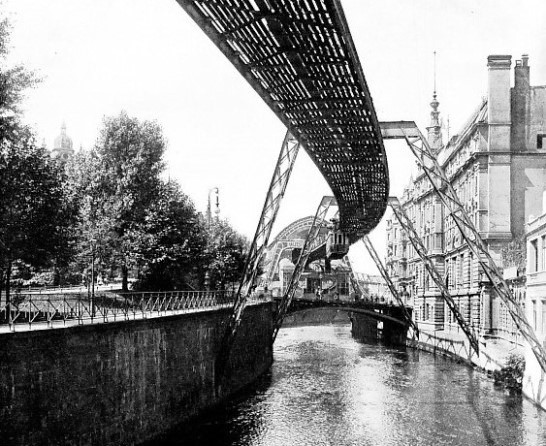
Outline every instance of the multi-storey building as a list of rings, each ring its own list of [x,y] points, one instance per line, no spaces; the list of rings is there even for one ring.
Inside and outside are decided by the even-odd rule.
[[[538,340],[546,347],[546,199],[542,209],[542,215],[530,220],[526,227],[527,262],[526,313],[527,319],[533,329]],[[530,397],[546,408],[546,390],[543,385],[543,373],[530,348],[526,347],[525,356],[526,366],[522,390]]]
[[[511,87],[511,56],[495,55],[488,57],[488,93],[459,133],[443,145],[436,92],[433,96],[430,125],[427,129],[427,139],[439,162],[445,170],[467,213],[480,233],[497,265],[503,267],[507,252],[523,240],[524,225],[530,216],[541,212],[542,194],[546,185],[546,86],[534,87],[530,85],[530,68],[526,54],[516,62],[513,87]],[[432,189],[424,173],[420,171],[401,197],[402,206],[410,217],[434,264],[442,276],[461,313],[471,325],[482,333],[513,339],[515,332],[512,322],[500,300],[492,291],[475,257]],[[409,293],[413,301],[415,315],[423,328],[452,330],[459,330],[456,322],[410,243],[404,241],[406,237],[392,217],[388,224],[387,263],[401,291]],[[517,291],[517,295],[523,304],[525,294]],[[395,251],[396,246],[402,250],[398,255]]]

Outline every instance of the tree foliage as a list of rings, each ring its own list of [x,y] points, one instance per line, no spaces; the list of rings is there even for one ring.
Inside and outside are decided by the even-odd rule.
[[[205,256],[206,236],[202,217],[197,212],[193,203],[188,196],[183,193],[177,183],[170,181],[162,184],[158,194],[145,219],[145,236],[140,244],[140,261],[143,266],[138,285],[141,289],[192,289],[199,288],[202,284],[204,277],[201,273],[205,263]]]
[[[33,73],[29,71],[22,65],[16,65],[9,68],[6,63],[6,58],[9,52],[9,37],[10,27],[8,19],[4,18],[0,20],[0,133],[3,144],[7,142],[15,143],[21,138],[25,138],[25,134],[28,133],[28,129],[21,125],[20,118],[21,113],[20,104],[26,89],[36,84],[37,79]]]
[[[249,244],[248,240],[233,229],[226,220],[214,220],[208,229],[208,239],[206,251],[208,263],[208,270],[210,277],[210,285],[216,289],[223,289],[230,284],[239,281],[243,272]]]
[[[65,226],[64,213],[64,196],[58,168],[44,149],[36,147],[32,137],[28,132],[24,138],[20,137],[16,143],[2,141],[0,148],[0,207],[0,251],[1,267],[6,275],[6,286],[9,294],[9,282],[13,261],[20,260],[34,266],[46,266],[54,255],[61,249],[60,234]]]
[[[139,245],[146,236],[144,232],[146,218],[161,188],[160,175],[164,167],[163,158],[165,143],[161,128],[158,124],[148,121],[140,121],[136,118],[129,117],[124,111],[117,116],[105,118],[96,149],[99,163],[100,192],[106,201],[111,204],[110,215],[113,224],[112,229],[116,236],[116,248],[123,278],[123,289],[127,291],[127,283],[129,268],[136,266],[138,262]]]
[[[6,286],[6,296],[9,303],[11,270],[14,262],[19,261],[35,266],[45,266],[64,246],[63,239],[60,235],[64,226],[64,217],[69,210],[65,205],[60,169],[50,158],[48,153],[42,148],[37,147],[35,140],[29,128],[22,124],[20,104],[24,91],[35,83],[35,77],[22,66],[6,67],[5,61],[8,53],[9,31],[9,22],[4,18],[0,23],[0,213],[0,274]]]
[[[173,289],[204,288],[206,274],[213,288],[223,289],[231,282],[238,281],[243,270],[248,242],[225,221],[216,220],[207,225],[190,200],[175,182],[163,180],[165,141],[161,127],[155,122],[141,121],[122,112],[116,116],[105,118],[96,145],[92,150],[75,154],[71,159],[62,162],[53,160],[45,150],[37,146],[31,131],[21,123],[21,100],[25,90],[37,82],[35,76],[20,65],[7,68],[5,63],[0,63],[0,202],[0,283],[8,283],[15,262],[28,273],[33,268],[47,268],[38,272],[41,282],[52,276],[62,282],[66,276],[88,275],[88,269],[93,268],[99,275],[121,270],[123,281],[123,289],[127,290],[129,271],[138,271],[138,285],[143,289]],[[5,62],[9,46],[9,22],[0,19],[0,62]]]

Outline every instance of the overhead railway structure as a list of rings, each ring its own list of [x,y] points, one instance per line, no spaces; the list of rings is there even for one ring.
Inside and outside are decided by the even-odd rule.
[[[268,192],[247,262],[216,368],[220,378],[235,337],[246,303],[256,283],[257,275],[299,146],[304,148],[329,185],[339,206],[339,230],[345,233],[349,243],[354,243],[369,232],[378,224],[386,209],[389,188],[388,167],[380,129],[371,97],[341,5],[339,0],[176,0],[223,53],[277,116],[287,126],[287,132]]]
[[[371,98],[347,23],[339,0],[176,0],[239,71],[304,148],[325,178],[338,202],[340,214],[340,229],[345,232],[353,243],[372,230],[384,214],[388,196],[388,168],[380,130]]]

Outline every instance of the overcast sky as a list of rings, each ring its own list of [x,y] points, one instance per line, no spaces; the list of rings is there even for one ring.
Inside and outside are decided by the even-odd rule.
[[[28,93],[24,106],[26,119],[50,148],[64,120],[76,147],[90,148],[96,140],[103,116],[117,114],[122,110],[141,119],[154,119],[162,126],[169,143],[167,154],[169,176],[178,180],[199,210],[205,211],[208,191],[219,186],[221,214],[249,238],[253,236],[285,130],[282,124],[225,58],[174,0],[4,0],[0,6],[13,24],[10,63],[21,62],[44,78],[40,85]],[[530,58],[532,85],[546,85],[546,0],[343,0],[343,6],[374,102],[379,120],[415,120],[423,130],[428,123],[433,85],[433,52],[437,50],[437,90],[446,134],[448,118],[451,135],[455,134],[487,91],[486,59],[489,54],[511,54],[514,61],[527,52]],[[299,218],[314,214],[322,196],[330,194],[329,188],[303,150],[299,156],[273,233]],[[391,178],[391,195],[399,194],[408,181],[413,162],[404,146],[386,142]],[[358,243],[350,252],[356,269],[374,271]],[[384,224],[380,224],[371,236],[379,252],[384,253]]]

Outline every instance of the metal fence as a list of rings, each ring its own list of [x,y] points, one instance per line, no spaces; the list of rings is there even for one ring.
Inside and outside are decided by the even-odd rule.
[[[89,323],[99,323],[143,319],[149,317],[209,309],[227,308],[233,306],[235,294],[231,291],[170,291],[172,292],[108,293],[101,293],[91,297],[88,293],[76,294],[17,294],[12,297],[12,301],[7,305],[5,301],[0,304],[0,327],[8,327],[12,330],[25,324],[31,329],[33,325],[40,324],[46,327],[59,324],[71,325]]]

